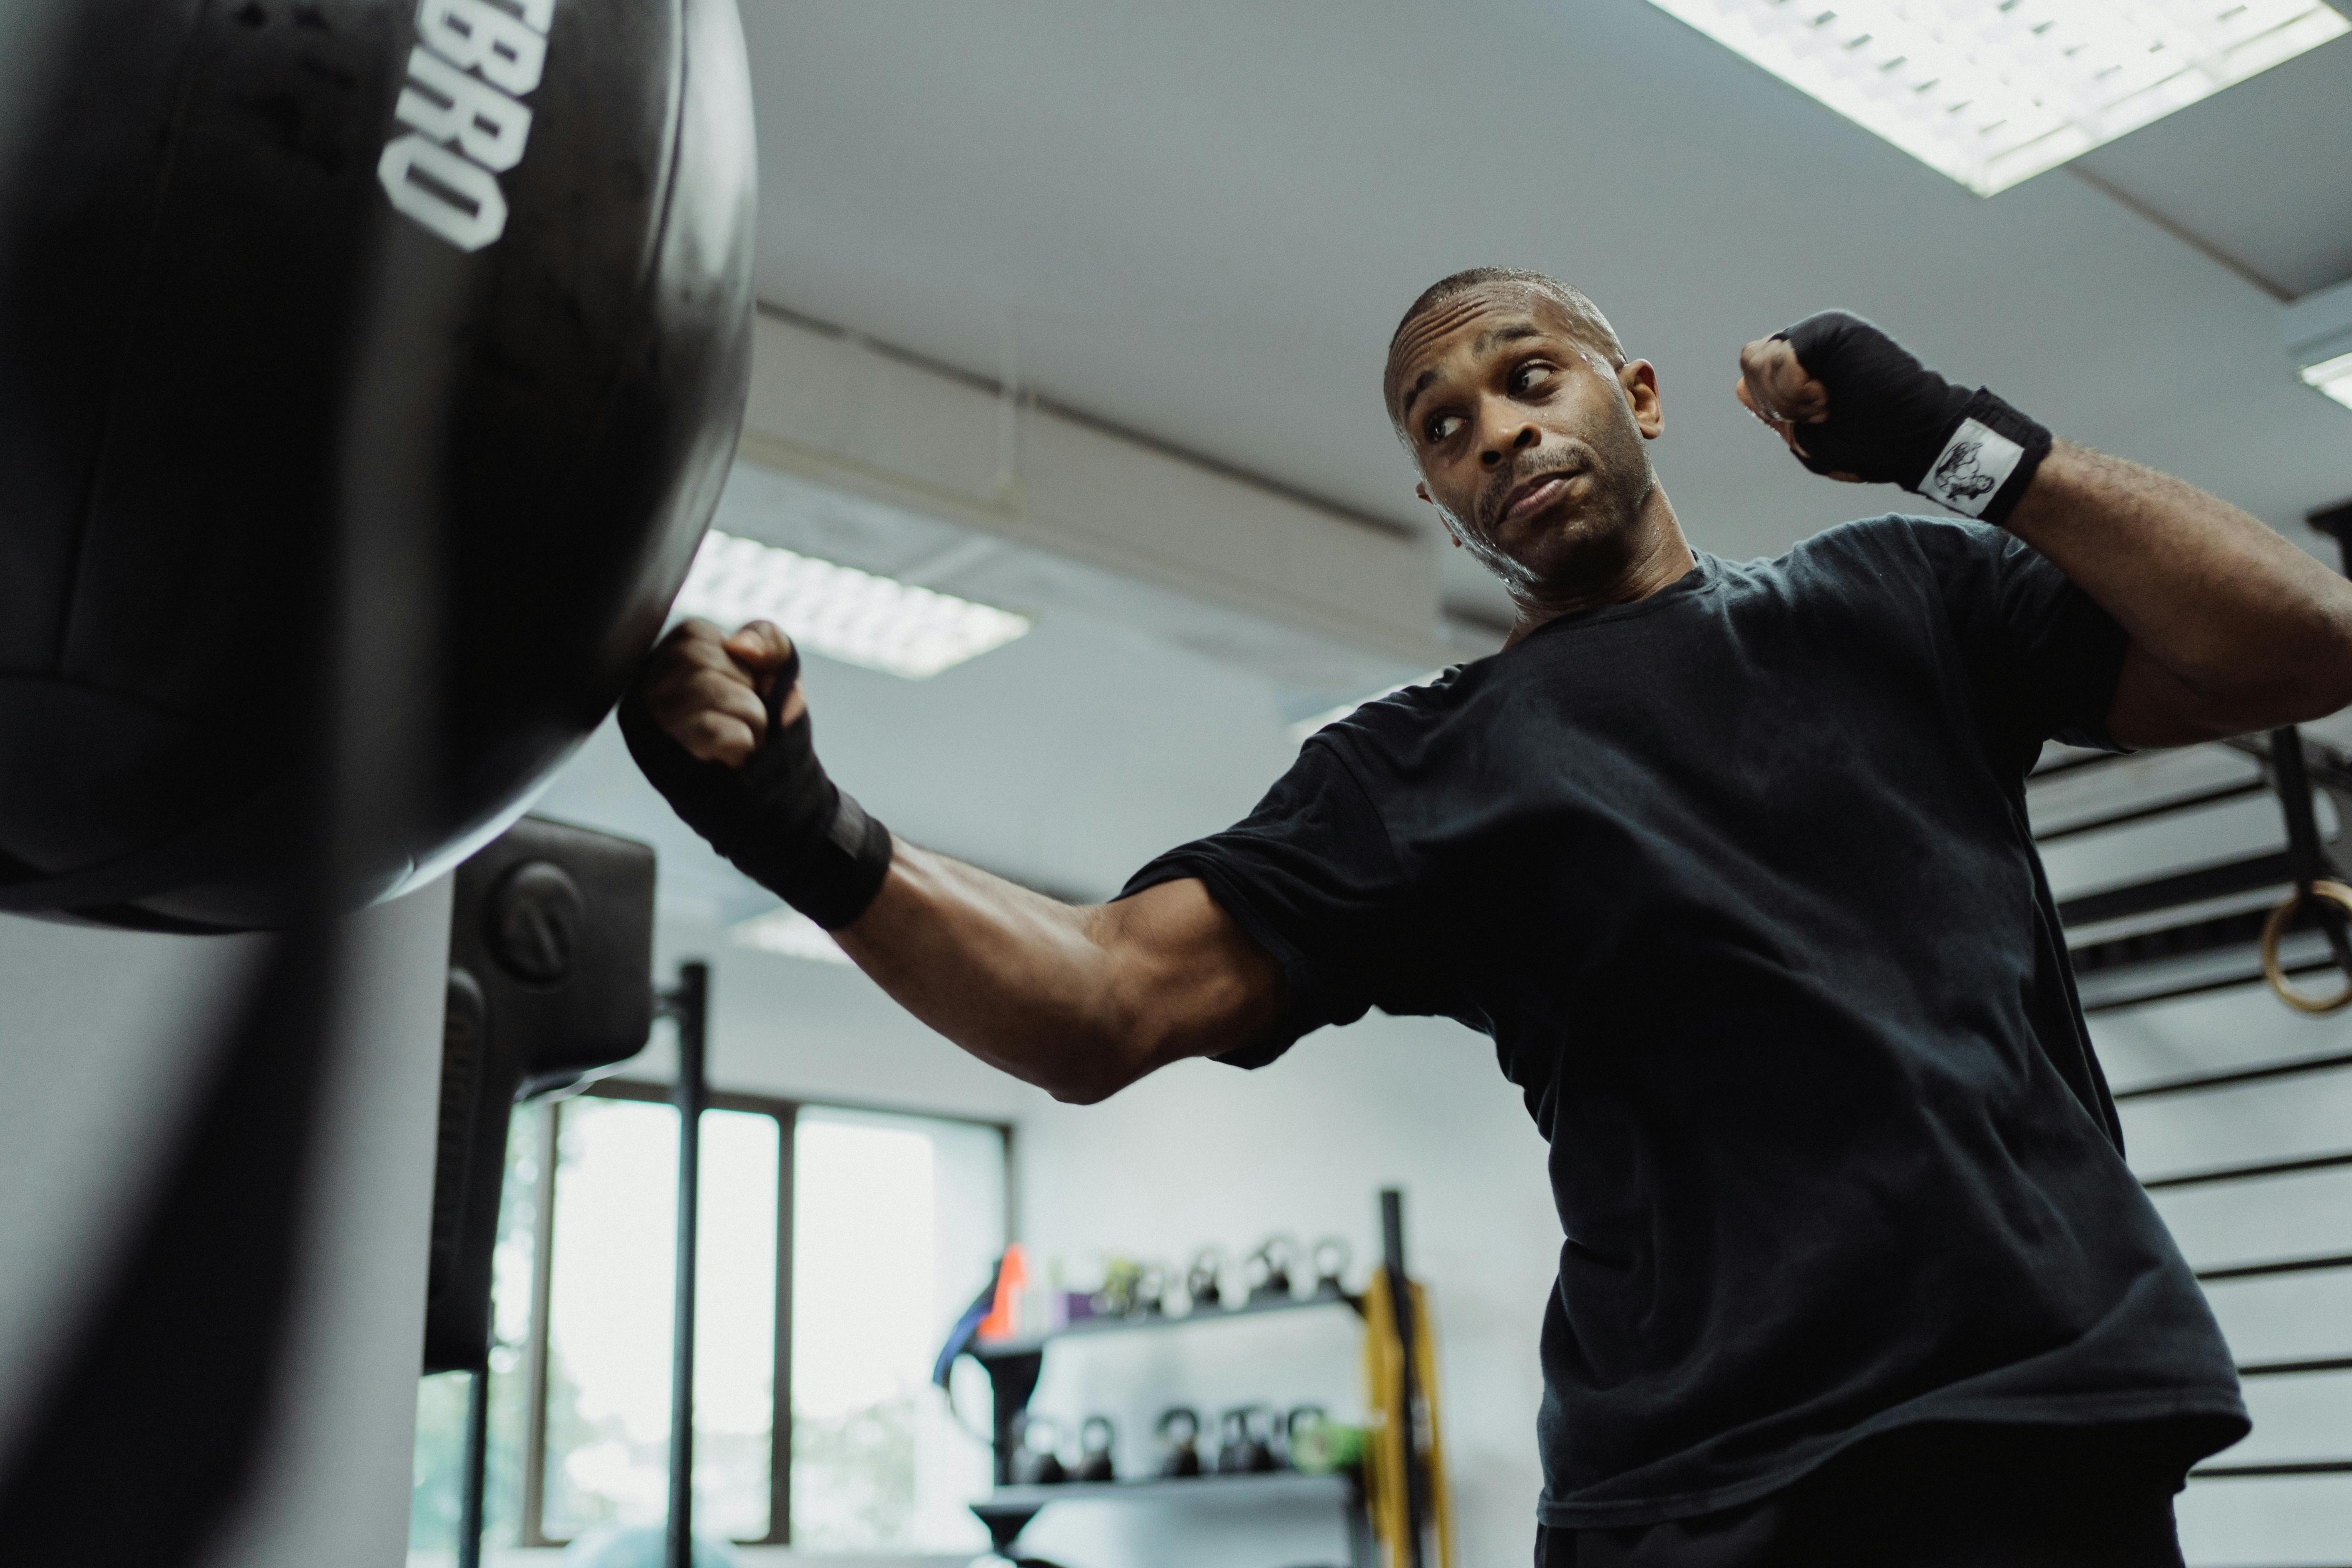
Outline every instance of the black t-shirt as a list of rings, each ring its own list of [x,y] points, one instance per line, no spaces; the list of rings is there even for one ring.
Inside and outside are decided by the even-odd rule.
[[[1770,563],[1713,559],[1652,597],[1551,622],[1507,650],[1367,706],[1321,731],[1245,821],[1154,860],[1127,889],[1194,876],[1283,968],[1286,1013],[1273,1037],[1223,1059],[1260,1067],[1311,1029],[1382,1011],[1450,1016],[1487,1034],[1545,1137],[1565,1244],[1542,1334],[1544,1523],[1565,1528],[1637,1524],[1733,1506],[1776,1489],[1855,1439],[1923,1420],[2086,1424],[2242,1413],[2231,1359],[2191,1274],[2121,1157],[2119,1123],[2088,1038],[2023,805],[2023,779],[2046,738],[2101,745],[2126,639],[2114,621],[2044,558],[1985,525],[1892,517],[1834,528]]]

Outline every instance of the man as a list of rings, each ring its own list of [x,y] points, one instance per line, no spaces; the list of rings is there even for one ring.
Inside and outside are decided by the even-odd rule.
[[[1736,565],[1691,550],[1645,452],[1664,428],[1657,378],[1578,291],[1541,275],[1483,268],[1445,279],[1412,304],[1391,342],[1384,395],[1445,530],[1509,586],[1519,617],[1507,648],[1328,727],[1244,823],[1154,860],[1108,906],[1073,909],[891,837],[816,765],[789,646],[772,626],[682,626],[656,651],[623,721],[647,773],[724,852],[819,921],[890,994],[967,1050],[1068,1100],[1092,1101],[1187,1056],[1259,1067],[1313,1028],[1382,1010],[1450,1016],[1487,1033],[1545,1136],[1566,1241],[1543,1331],[1543,1563],[2179,1564],[2169,1503],[2188,1465],[2245,1431],[2232,1365],[2193,1279],[2127,1169],[2022,808],[2022,780],[2047,739],[2130,748],[2178,744],[2317,717],[2352,700],[2352,588],[2252,519],[2176,479],[2063,443],[1990,394],[1952,387],[1858,319],[1830,312],[1743,350],[1738,395],[1816,471],[1915,488],[1986,522],[1888,517],[1830,530],[1776,561]]]

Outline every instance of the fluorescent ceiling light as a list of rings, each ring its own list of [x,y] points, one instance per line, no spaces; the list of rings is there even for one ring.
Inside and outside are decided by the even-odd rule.
[[[2352,280],[2314,292],[2286,306],[2282,314],[2284,341],[2302,381],[2347,407],[2352,407]]]
[[[1655,5],[1978,194],[1990,195],[2351,30],[2343,15],[2318,0],[1651,0]]]
[[[837,964],[848,964],[852,962],[829,933],[809,918],[788,906],[735,924],[730,933],[737,945],[795,958]]]
[[[2305,383],[2348,408],[2352,408],[2352,353],[2347,353],[2316,364],[2302,367],[2299,373]]]
[[[677,602],[676,613],[707,617],[730,629],[753,619],[773,620],[806,652],[913,679],[925,679],[1022,637],[1034,624],[1028,617],[713,530],[705,538]]]

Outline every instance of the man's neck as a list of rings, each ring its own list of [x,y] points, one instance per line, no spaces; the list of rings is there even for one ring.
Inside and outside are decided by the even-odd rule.
[[[1663,489],[1654,489],[1636,521],[1609,542],[1613,548],[1574,578],[1528,588],[1512,586],[1518,617],[1504,646],[1509,647],[1550,621],[1600,607],[1637,602],[1666,588],[1695,569],[1696,563]]]

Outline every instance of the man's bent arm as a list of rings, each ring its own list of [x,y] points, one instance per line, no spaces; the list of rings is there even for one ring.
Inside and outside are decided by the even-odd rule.
[[[2178,745],[2315,719],[2352,702],[2352,584],[2248,514],[2183,481],[2142,466],[2060,441],[2046,457],[2005,526],[2056,564],[2124,626],[2131,640],[2108,725],[2116,742],[2133,747]]]
[[[1997,490],[1978,515],[2000,522],[2051,560],[2120,623],[2131,639],[2107,723],[2116,742],[2133,747],[2177,745],[2315,719],[2352,702],[2352,586],[2249,515],[2184,482],[2144,467],[2058,440],[2050,444],[2012,505]],[[1934,496],[1933,475],[1971,418],[1993,419],[2021,451],[2049,440],[2048,433],[1983,389],[1972,394],[1927,369],[1867,321],[1832,310],[1742,348],[1737,395],[1813,470],[1850,481],[1884,480]]]
[[[1069,906],[898,839],[887,878],[870,907],[835,936],[852,959],[908,1011],[971,1053],[1070,1102],[1093,1103],[1171,1061],[1238,1048],[1262,1037],[1280,1016],[1284,988],[1279,968],[1193,879],[1163,883],[1107,906]]]

